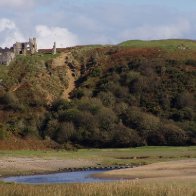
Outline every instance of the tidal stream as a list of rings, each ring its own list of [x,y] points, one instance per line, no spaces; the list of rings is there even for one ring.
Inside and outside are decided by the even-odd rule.
[[[21,176],[11,177],[3,178],[2,180],[5,182],[12,182],[26,184],[46,184],[73,183],[83,183],[100,182],[115,181],[111,179],[101,179],[92,177],[93,174],[102,173],[100,172],[109,171],[107,170],[90,170],[88,171],[81,171],[69,172],[65,172],[50,174],[37,175]]]

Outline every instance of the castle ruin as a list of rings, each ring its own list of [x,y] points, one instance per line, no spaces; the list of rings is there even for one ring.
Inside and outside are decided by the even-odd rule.
[[[36,38],[31,39],[30,37],[29,42],[17,42],[13,45],[14,46],[10,48],[6,48],[4,49],[0,48],[0,64],[5,65],[9,65],[12,60],[15,59],[16,55],[25,55],[30,54],[32,55],[36,53],[37,51],[37,45]]]
[[[16,55],[23,54],[21,55],[26,55],[27,53],[34,54],[37,52],[37,45],[36,38],[31,39],[30,37],[29,42],[25,42],[21,43],[17,42],[13,45],[13,51],[15,54]]]

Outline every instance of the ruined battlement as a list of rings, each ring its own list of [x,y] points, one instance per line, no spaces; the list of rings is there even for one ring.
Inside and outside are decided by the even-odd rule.
[[[31,39],[30,37],[29,42],[25,42],[19,43],[21,42],[16,42],[13,46],[13,51],[15,54],[16,55],[26,55],[27,53],[34,54],[37,52],[37,45],[36,38]]]
[[[35,54],[37,51],[37,45],[36,38],[30,38],[28,42],[17,42],[13,45],[14,46],[10,48],[6,48],[4,49],[0,48],[0,64],[7,65],[9,65],[11,61],[15,58],[16,55],[20,55]]]

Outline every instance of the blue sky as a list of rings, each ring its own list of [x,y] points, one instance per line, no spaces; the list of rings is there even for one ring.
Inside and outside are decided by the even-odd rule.
[[[116,44],[123,41],[131,39],[140,39],[144,40],[177,38],[196,39],[196,0],[54,0],[0,0],[0,46],[4,47],[12,45],[16,41],[23,41],[32,35],[37,37],[40,48],[47,48],[52,47],[53,42],[56,41],[58,47],[72,46],[82,44]]]

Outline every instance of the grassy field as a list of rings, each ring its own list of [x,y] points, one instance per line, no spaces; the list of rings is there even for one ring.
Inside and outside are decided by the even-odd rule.
[[[154,180],[146,179],[131,181],[116,182],[110,183],[80,184],[58,185],[24,185],[8,183],[0,183],[0,191],[2,196],[22,195],[20,196],[49,195],[67,195],[71,196],[80,195],[106,195],[110,196],[115,195],[152,196],[158,195],[173,196],[192,196],[196,195],[196,189],[195,187],[196,183],[188,180],[157,180],[155,177]],[[28,159],[53,160],[55,164],[59,160],[68,160],[77,161],[79,160],[92,161],[96,164],[106,165],[143,164],[155,163],[165,161],[190,159],[196,158],[196,147],[192,146],[193,147],[142,147],[138,148],[116,149],[81,149],[77,151],[4,151],[0,151],[0,160],[8,160],[20,158],[21,159]],[[0,175],[4,171],[5,173],[5,167],[0,169]],[[7,174],[12,174],[7,171]]]

